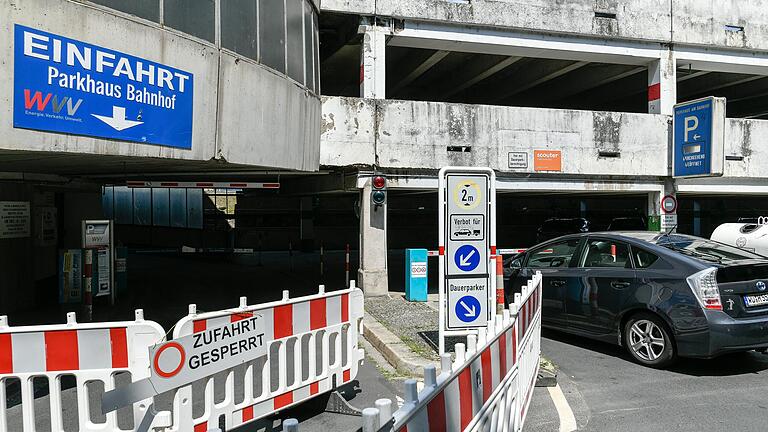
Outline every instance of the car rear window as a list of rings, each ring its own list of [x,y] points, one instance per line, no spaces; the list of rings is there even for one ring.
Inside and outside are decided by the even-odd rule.
[[[637,248],[633,246],[633,251],[635,264],[636,268],[647,268],[656,262],[659,258],[658,256],[650,252]]]

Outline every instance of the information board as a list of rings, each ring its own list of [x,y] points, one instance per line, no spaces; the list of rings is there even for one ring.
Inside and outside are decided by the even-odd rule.
[[[0,239],[7,238],[24,238],[30,236],[30,203],[27,201],[0,201]]]
[[[673,127],[674,131],[673,148],[673,177],[695,177],[718,176],[723,175],[724,163],[725,123],[725,98],[708,97],[674,105]]]
[[[13,121],[14,127],[98,137],[188,149],[192,147],[193,101],[194,79],[191,73],[149,60],[63,36],[16,24],[14,28],[14,84]]]
[[[471,330],[487,326],[493,312],[490,295],[491,281],[489,270],[489,260],[495,244],[495,212],[494,208],[495,186],[495,174],[490,168],[446,167],[439,172],[439,201],[440,281],[440,338],[441,352],[444,352],[444,335],[449,334],[467,334]]]

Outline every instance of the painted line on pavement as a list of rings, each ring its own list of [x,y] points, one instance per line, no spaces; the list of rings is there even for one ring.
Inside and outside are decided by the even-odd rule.
[[[555,407],[558,413],[560,425],[559,432],[569,432],[577,430],[577,425],[575,417],[572,410],[565,397],[559,384],[553,387],[547,387],[549,393],[555,405]]]

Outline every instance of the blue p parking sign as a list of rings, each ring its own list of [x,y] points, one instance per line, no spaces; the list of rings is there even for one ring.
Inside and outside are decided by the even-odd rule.
[[[690,177],[719,176],[723,174],[725,115],[725,99],[710,97],[674,105],[674,116],[673,171],[674,177]]]

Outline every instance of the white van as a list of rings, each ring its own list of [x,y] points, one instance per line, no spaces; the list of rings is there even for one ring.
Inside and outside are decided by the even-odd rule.
[[[742,222],[736,223],[725,223],[718,226],[711,235],[712,240],[730,245],[768,257],[768,217],[758,217],[756,223],[746,223]]]

